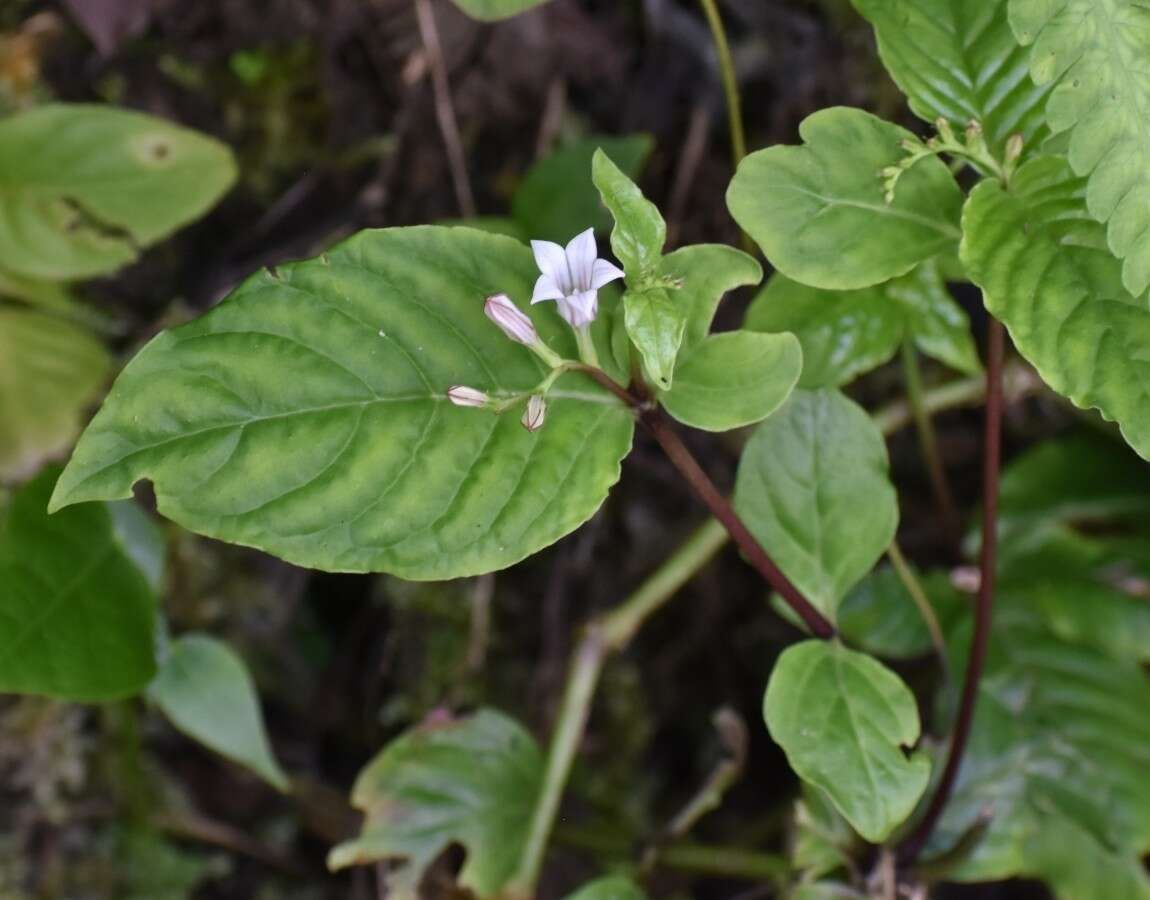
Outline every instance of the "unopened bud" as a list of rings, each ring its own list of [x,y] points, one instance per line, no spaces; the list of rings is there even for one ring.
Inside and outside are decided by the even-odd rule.
[[[530,432],[534,432],[538,430],[543,426],[546,415],[546,402],[543,396],[539,395],[532,395],[529,400],[525,411],[521,421],[522,425]]]
[[[486,298],[484,311],[488,318],[498,326],[508,338],[531,347],[538,342],[538,335],[530,318],[520,310],[506,294],[498,294]]]
[[[477,389],[461,385],[457,385],[450,388],[447,392],[447,397],[454,405],[464,407],[483,407],[488,405],[490,401],[488,395]]]
[[[1005,153],[1007,163],[1012,163],[1019,159],[1022,153],[1024,145],[1024,139],[1021,134],[1015,133],[1010,136],[1006,144]]]
[[[966,131],[966,138],[968,142],[977,140],[982,136],[983,132],[981,124],[976,120],[971,120],[967,126]]]

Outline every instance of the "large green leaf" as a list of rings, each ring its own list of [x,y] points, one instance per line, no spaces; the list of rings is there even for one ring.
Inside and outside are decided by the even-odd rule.
[[[892,659],[907,659],[925,655],[933,651],[931,635],[923,614],[893,568],[886,565],[873,571],[849,592],[840,605],[838,620],[839,629],[846,641],[868,653]],[[947,620],[962,608],[962,601],[950,583],[947,572],[937,571],[919,578],[920,584],[936,615]]]
[[[0,305],[0,480],[13,480],[32,473],[44,459],[64,451],[80,430],[81,415],[88,404],[95,401],[110,372],[111,360],[101,343],[81,326],[55,316],[32,310]]]
[[[1133,900],[1150,897],[1150,880],[1137,858],[1150,848],[1150,784],[1144,775],[1150,765],[1150,680],[1135,662],[1114,659],[1095,649],[1065,642],[1054,636],[1024,603],[1006,594],[1001,598],[971,739],[952,798],[936,830],[928,852],[942,851],[956,843],[977,820],[990,813],[984,833],[950,878],[967,881],[994,880],[1015,876],[1043,878],[1061,900]],[[951,657],[961,666],[969,637],[969,624],[955,632]]]
[[[897,499],[888,474],[888,461],[884,439],[864,410],[835,390],[808,392],[797,389],[785,405],[758,427],[745,449],[738,470],[734,501],[736,509],[791,582],[825,615],[833,619],[840,599],[871,568],[893,539],[898,519]]]
[[[610,227],[610,216],[601,204],[599,194],[591,178],[592,159],[596,150],[601,148],[626,176],[635,179],[652,150],[653,142],[648,135],[639,134],[618,137],[598,136],[578,139],[560,147],[532,166],[517,189],[512,201],[512,211],[518,227],[530,238],[564,243],[590,226],[601,232]]]
[[[961,130],[972,120],[980,122],[991,148],[1001,157],[1006,141],[1015,133],[1025,136],[1028,148],[1037,146],[1045,134],[1043,104],[1048,91],[1035,85],[1028,76],[1027,52],[1016,43],[1007,18],[1007,0],[853,0],[854,6],[875,28],[880,56],[887,70],[905,93],[915,114],[932,125],[940,116]]]
[[[351,802],[367,815],[359,837],[332,850],[328,864],[335,869],[382,860],[400,860],[404,863],[387,871],[389,898],[413,900],[423,871],[451,844],[461,844],[468,855],[457,880],[480,898],[492,897],[508,882],[518,865],[542,779],[544,761],[534,740],[513,720],[492,710],[481,710],[468,718],[456,720],[429,720],[392,742],[358,776]]]
[[[481,21],[496,21],[509,18],[541,4],[547,0],[453,0],[460,8],[473,17]]]
[[[645,289],[629,290],[623,296],[624,320],[626,332],[641,355],[646,375],[662,390],[668,390],[671,386],[677,358],[686,326],[686,310],[677,304],[673,291],[660,287],[650,287]]]
[[[915,745],[921,732],[915,697],[899,677],[873,658],[828,641],[806,641],[784,650],[772,672],[764,700],[764,715],[772,738],[782,746],[793,769],[800,777],[822,790],[861,836],[874,843],[882,842],[910,815],[926,787],[931,766],[924,752],[906,754],[903,748]]]
[[[93,105],[48,104],[0,121],[0,266],[26,276],[54,279],[82,278],[110,272],[135,259],[140,248],[161,239],[209,209],[236,179],[236,168],[230,151],[217,141],[163,120],[126,110]]]
[[[960,236],[958,224],[963,195],[945,165],[935,157],[926,158],[904,174],[892,204],[885,200],[880,170],[898,163],[905,153],[899,142],[912,136],[908,131],[860,110],[836,106],[810,115],[799,127],[803,146],[777,146],[751,154],[742,162],[726,196],[732,216],[759,245],[773,266],[794,280],[817,287],[842,290],[867,287],[909,272],[915,265],[953,246]]]
[[[151,698],[179,730],[216,752],[249,769],[281,791],[289,790],[289,781],[273,755],[267,738],[254,684],[242,659],[226,644],[207,635],[192,634],[183,636],[172,643],[148,692]]]
[[[669,413],[684,424],[710,431],[724,431],[752,424],[766,418],[786,400],[797,383],[802,367],[802,354],[798,340],[790,334],[760,334],[747,331],[737,331],[711,335],[680,358],[673,388],[659,397]]]
[[[1046,107],[1047,122],[1054,135],[1069,134],[1068,158],[1077,175],[1090,175],[1085,204],[1091,215],[1108,225],[1107,236],[1110,249],[1123,262],[1122,279],[1128,291],[1143,298],[1150,286],[1150,71],[1145,64],[1150,55],[1150,10],[1142,0],[1010,0],[1010,23],[1020,44],[1031,47],[1030,72],[1038,85],[1055,85]]]
[[[720,302],[725,294],[740,287],[757,285],[763,278],[762,266],[753,257],[732,247],[715,244],[686,246],[665,256],[660,265],[659,276],[679,286],[674,295],[674,301],[685,312],[686,324],[679,355],[684,354],[707,337]]]
[[[48,470],[14,494],[0,513],[0,678],[0,692],[43,694],[72,700],[97,701],[133,695],[145,687],[155,672],[154,634],[155,600],[146,576],[136,567],[127,548],[133,538],[121,532],[107,505],[90,503],[50,516],[45,511],[57,473]]]
[[[982,288],[988,309],[1006,325],[1018,350],[1035,366],[1046,383],[1081,407],[1095,407],[1108,419],[1116,421],[1126,439],[1142,457],[1150,457],[1150,362],[1143,349],[1150,344],[1150,309],[1123,288],[1119,264],[1106,249],[1100,227],[1088,218],[1082,198],[1084,181],[1076,179],[1064,159],[1040,156],[1018,169],[1007,192],[996,182],[986,180],[973,190],[964,213],[962,257],[972,280]]]
[[[127,366],[72,457],[53,498],[54,508],[89,499],[129,496],[134,481],[152,479],[160,511],[193,531],[270,551],[300,565],[332,570],[387,571],[411,579],[449,578],[502,568],[552,543],[592,516],[619,475],[619,462],[630,447],[633,423],[628,411],[609,393],[578,372],[562,376],[549,396],[546,425],[532,434],[519,425],[520,408],[503,414],[451,405],[445,391],[461,383],[503,398],[531,390],[547,373],[532,352],[506,338],[483,314],[484,295],[505,291],[525,309],[536,273],[530,250],[511,239],[464,229],[422,227],[365,232],[316,259],[254,276],[203,318],[158,336]],[[572,332],[549,304],[529,309],[541,336],[570,359],[576,355]]]

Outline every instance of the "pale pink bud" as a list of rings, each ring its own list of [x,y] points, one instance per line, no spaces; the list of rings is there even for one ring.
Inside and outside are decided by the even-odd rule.
[[[546,402],[543,396],[539,395],[532,395],[529,400],[525,411],[521,421],[522,425],[530,432],[538,431],[544,424],[546,413]]]
[[[520,310],[506,294],[498,294],[486,298],[484,309],[486,316],[499,327],[508,338],[530,347],[538,342],[538,335],[530,318]]]
[[[488,405],[490,401],[489,397],[483,392],[473,388],[461,385],[457,385],[450,388],[447,393],[448,399],[457,406],[466,407],[483,407]]]

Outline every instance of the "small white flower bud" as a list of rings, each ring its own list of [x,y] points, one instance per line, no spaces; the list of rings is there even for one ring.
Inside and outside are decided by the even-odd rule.
[[[498,326],[508,338],[527,346],[532,346],[538,342],[538,335],[530,318],[520,310],[506,294],[498,294],[486,298],[484,311],[488,318]]]
[[[529,400],[525,411],[521,421],[522,425],[530,432],[538,431],[543,425],[546,415],[546,402],[543,396],[539,395],[532,395]]]
[[[454,405],[464,407],[484,407],[490,403],[490,398],[483,392],[473,388],[461,385],[457,385],[450,388],[447,393],[447,397]]]
[[[1024,138],[1021,134],[1015,133],[1010,136],[1007,142],[1005,155],[1007,163],[1012,163],[1018,160],[1022,153],[1024,145]]]

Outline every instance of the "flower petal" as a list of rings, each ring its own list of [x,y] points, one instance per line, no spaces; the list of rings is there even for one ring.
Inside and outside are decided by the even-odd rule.
[[[591,288],[598,289],[615,280],[620,279],[625,277],[625,273],[619,268],[613,264],[603,259],[595,259],[593,267],[591,281]]]
[[[570,293],[573,289],[567,256],[562,246],[554,242],[533,240],[531,244],[536,263],[543,275],[549,276],[552,282],[562,294]]]
[[[593,268],[597,253],[597,247],[593,228],[589,228],[569,241],[565,251],[572,278],[571,292],[589,290],[592,286],[591,281]]]
[[[549,275],[543,274],[537,279],[530,303],[534,304],[546,300],[560,300],[565,296],[564,292],[560,289]]]
[[[570,295],[559,301],[559,311],[563,318],[574,328],[583,328],[595,320],[598,311],[597,290],[589,290]]]

